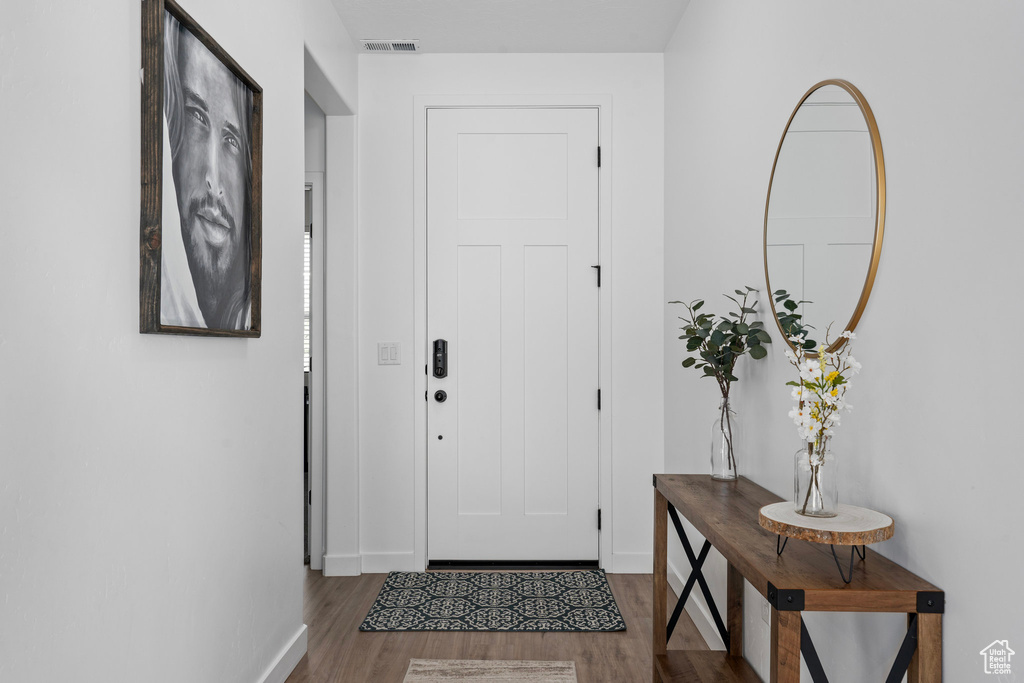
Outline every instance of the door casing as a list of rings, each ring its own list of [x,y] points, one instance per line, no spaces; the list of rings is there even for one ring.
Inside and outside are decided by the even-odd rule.
[[[324,174],[317,172],[305,173],[305,187],[312,191],[311,280],[311,338],[310,409],[309,459],[310,463],[310,502],[309,506],[310,522],[310,569],[322,571],[326,549],[325,530],[325,434],[326,422],[325,303],[324,273],[325,235]]]
[[[427,521],[427,402],[422,398],[427,390],[427,375],[419,369],[429,363],[430,355],[426,321],[427,302],[426,139],[426,111],[432,108],[596,108],[598,112],[598,129],[602,156],[599,180],[599,258],[602,269],[602,281],[599,293],[599,380],[602,393],[601,413],[599,417],[599,504],[602,511],[602,529],[599,535],[599,554],[601,567],[613,573],[612,558],[614,518],[611,491],[611,413],[613,409],[611,376],[611,306],[614,277],[611,249],[611,176],[613,157],[611,141],[611,95],[480,96],[476,95],[424,95],[414,97],[414,115],[415,219],[414,223],[415,343],[414,354],[416,384],[415,388],[414,499],[414,554],[412,571],[426,568]]]

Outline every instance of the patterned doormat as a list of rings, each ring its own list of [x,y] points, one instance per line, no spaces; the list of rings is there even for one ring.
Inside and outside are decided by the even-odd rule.
[[[412,659],[403,683],[577,683],[574,661],[527,661],[433,660]]]
[[[528,572],[390,572],[360,629],[365,631],[622,631],[626,628],[603,570]]]

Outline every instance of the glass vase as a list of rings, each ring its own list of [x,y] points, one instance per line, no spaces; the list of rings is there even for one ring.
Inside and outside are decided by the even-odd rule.
[[[739,429],[736,413],[732,409],[729,397],[722,397],[711,431],[711,477],[717,480],[730,481],[738,479],[738,472],[735,445],[738,441]]]
[[[826,437],[808,443],[795,453],[794,484],[794,499],[795,509],[798,514],[813,517],[835,517],[838,512],[838,477],[836,456],[831,448],[830,439]]]

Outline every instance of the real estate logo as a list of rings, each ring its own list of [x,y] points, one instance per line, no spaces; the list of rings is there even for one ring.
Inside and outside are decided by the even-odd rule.
[[[1015,652],[1009,648],[1008,640],[996,640],[980,652],[984,659],[984,674],[1011,674],[1011,659]]]

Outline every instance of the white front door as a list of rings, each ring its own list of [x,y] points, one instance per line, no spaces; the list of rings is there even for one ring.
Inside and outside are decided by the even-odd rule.
[[[428,378],[428,560],[598,560],[599,423],[598,418],[598,246],[598,109],[590,108],[436,109],[427,112],[427,334],[431,353],[435,339],[447,340],[448,376]],[[446,401],[436,400],[437,391],[447,392]]]

